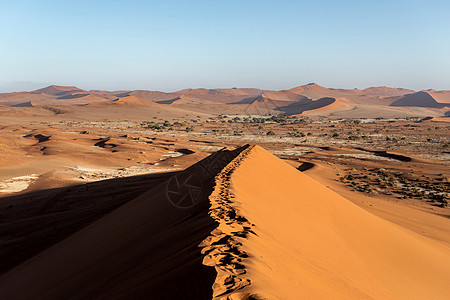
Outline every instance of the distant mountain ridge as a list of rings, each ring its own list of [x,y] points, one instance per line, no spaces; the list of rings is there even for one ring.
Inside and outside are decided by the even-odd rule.
[[[4,93],[0,94],[0,105],[19,108],[26,108],[38,106],[71,106],[101,103],[118,105],[118,103],[135,106],[146,106],[150,104],[167,105],[176,105],[177,109],[207,113],[248,114],[301,114],[306,111],[310,114],[319,109],[323,115],[325,110],[330,114],[335,114],[337,106],[341,112],[349,109],[360,111],[363,116],[365,111],[372,110],[378,107],[385,111],[394,112],[394,107],[400,107],[402,112],[407,112],[409,107],[432,109],[431,113],[439,115],[445,115],[445,108],[450,106],[450,91],[423,90],[418,92],[409,89],[381,86],[362,89],[340,89],[323,87],[315,83],[311,83],[286,90],[275,91],[252,88],[231,88],[209,89],[202,88],[188,89],[172,92],[141,90],[120,91],[84,90],[74,86],[63,86],[53,85],[29,92]]]

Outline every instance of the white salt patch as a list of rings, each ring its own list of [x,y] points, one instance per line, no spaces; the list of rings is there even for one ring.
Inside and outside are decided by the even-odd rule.
[[[173,151],[169,151],[168,154],[166,154],[162,155],[162,159],[161,157],[160,160],[164,160],[168,158],[174,158],[179,157],[184,155],[186,155],[180,152]]]
[[[70,169],[75,171],[86,172],[92,172],[101,171],[98,169],[96,169],[79,166],[75,166],[77,167],[67,167]]]
[[[201,145],[196,147],[199,149],[204,150],[213,150],[215,151],[223,149],[225,147],[217,146],[206,145],[204,146]]]
[[[28,187],[32,181],[38,178],[39,177],[35,174],[31,174],[33,175],[16,177],[7,180],[3,182],[0,182],[0,193],[14,193],[22,191],[28,188]]]
[[[66,167],[72,170],[77,171],[79,174],[78,178],[87,181],[96,181],[115,178],[125,177],[145,174],[167,172],[176,171],[180,168],[168,168],[154,167],[147,165],[142,165],[140,166],[135,166],[125,167],[117,169],[111,169],[105,168],[95,169],[84,167],[78,166],[74,168],[72,167]]]

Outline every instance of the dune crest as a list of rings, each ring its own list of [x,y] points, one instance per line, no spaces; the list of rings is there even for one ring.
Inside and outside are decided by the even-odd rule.
[[[210,198],[212,205],[210,214],[221,224],[206,243],[214,246],[202,248],[207,255],[203,263],[215,266],[218,273],[214,287],[215,299],[300,299],[364,299],[368,298],[385,299],[447,299],[450,295],[450,288],[447,281],[450,275],[450,249],[371,214],[290,166],[258,146],[254,146],[242,153],[216,177],[216,189]]]
[[[243,217],[238,215],[236,209],[231,205],[233,196],[230,190],[230,176],[242,161],[247,156],[254,146],[250,146],[242,152],[232,161],[216,176],[215,183],[215,188],[209,197],[211,204],[209,215],[220,224],[204,241],[198,245],[203,248],[201,253],[205,255],[203,262],[204,265],[215,267],[217,275],[213,288],[213,299],[219,299],[223,296],[239,290],[251,284],[251,280],[247,278],[243,260],[248,257],[247,253],[241,249],[242,244],[238,241],[237,237],[245,238],[250,234],[252,225]]]

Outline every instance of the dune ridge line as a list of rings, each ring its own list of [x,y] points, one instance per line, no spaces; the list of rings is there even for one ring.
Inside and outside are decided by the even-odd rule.
[[[243,261],[249,257],[247,253],[241,249],[242,244],[240,240],[245,238],[251,233],[255,234],[251,229],[253,225],[244,217],[240,215],[232,200],[235,196],[230,192],[231,175],[255,146],[253,145],[246,145],[249,147],[244,150],[216,175],[215,180],[215,187],[209,197],[211,204],[209,215],[219,224],[217,228],[213,230],[209,236],[198,245],[202,248],[201,253],[205,255],[202,264],[216,268],[217,276],[213,285],[213,299],[230,299],[228,296],[234,292],[243,288],[251,284],[251,279],[246,276],[246,271]],[[241,296],[238,298],[252,299],[250,294]]]

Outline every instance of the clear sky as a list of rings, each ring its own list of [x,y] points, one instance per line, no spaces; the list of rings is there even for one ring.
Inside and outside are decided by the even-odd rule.
[[[203,0],[178,1],[98,0],[60,1],[42,0],[1,0],[0,5],[0,91],[30,90],[51,84],[74,85],[86,89],[144,89],[169,91],[192,87],[255,87],[269,89],[284,89],[312,82],[329,87],[356,88],[383,85],[416,89],[450,89],[450,1],[427,0],[329,1]]]

